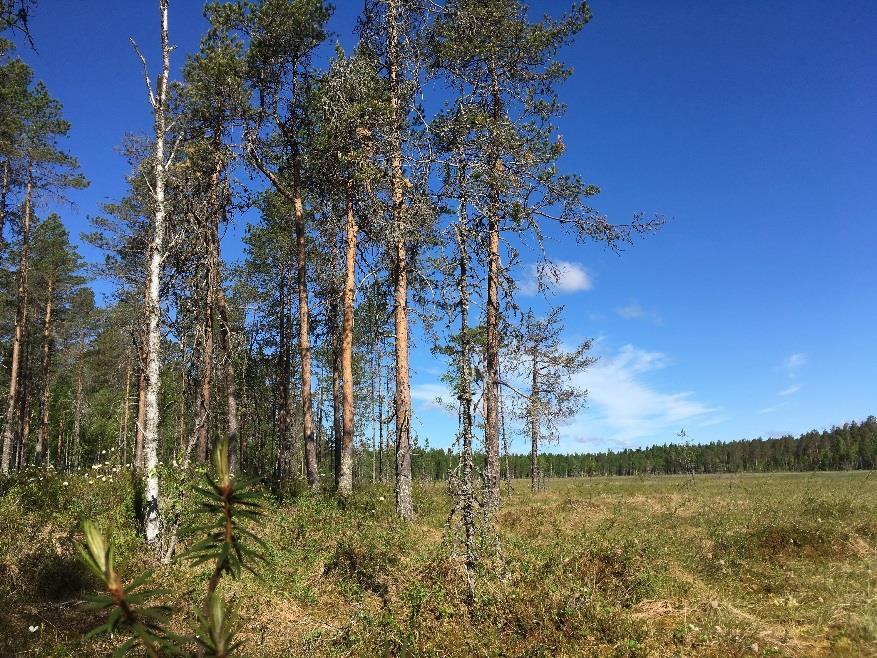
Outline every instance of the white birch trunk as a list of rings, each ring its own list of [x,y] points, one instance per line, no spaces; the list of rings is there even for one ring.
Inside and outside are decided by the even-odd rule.
[[[159,409],[161,342],[160,276],[162,267],[167,212],[165,190],[167,179],[167,164],[165,152],[166,128],[166,113],[170,50],[168,39],[168,10],[169,0],[159,0],[161,20],[162,69],[158,78],[156,93],[149,92],[154,115],[155,137],[154,170],[154,213],[151,239],[148,250],[147,277],[147,291],[145,309],[145,322],[147,326],[147,345],[144,444],[147,511],[145,517],[145,533],[147,543],[154,548],[158,547],[160,532],[158,461],[159,445]],[[149,77],[147,72],[146,79],[149,88]]]

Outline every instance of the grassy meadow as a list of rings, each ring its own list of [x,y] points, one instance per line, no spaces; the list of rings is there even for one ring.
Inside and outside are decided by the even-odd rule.
[[[421,485],[416,491],[417,522],[408,527],[395,519],[390,487],[365,487],[343,507],[332,497],[289,496],[282,500],[270,497],[268,513],[258,533],[270,546],[259,578],[224,579],[219,588],[236,608],[249,656],[877,656],[877,477],[867,472],[552,480],[547,491],[531,495],[526,481],[516,481],[497,518],[498,538],[486,533],[479,543],[482,558],[476,600],[468,604],[456,531],[446,530],[449,506],[444,486]],[[82,603],[97,583],[75,558],[83,518],[93,518],[113,537],[120,575],[130,579],[152,564],[137,533],[136,500],[129,473],[108,468],[84,475],[50,476],[34,471],[0,483],[0,656],[97,656],[111,654],[112,641],[80,639],[98,620]],[[201,598],[210,569],[177,563],[156,569],[155,581],[168,591],[161,598],[175,608],[173,624],[183,629]]]

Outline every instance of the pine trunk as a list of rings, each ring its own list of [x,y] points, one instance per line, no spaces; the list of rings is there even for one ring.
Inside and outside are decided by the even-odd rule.
[[[124,467],[127,463],[128,452],[127,449],[127,443],[129,419],[129,410],[130,382],[132,374],[132,364],[129,357],[126,371],[125,386],[123,398],[121,403],[120,434],[120,464]]]
[[[539,476],[538,464],[539,436],[539,393],[538,364],[535,352],[531,357],[532,375],[530,401],[530,424],[531,446],[531,489],[535,492],[541,488],[541,480]]]
[[[341,362],[340,329],[338,325],[339,314],[336,294],[334,288],[330,293],[331,299],[329,306],[329,311],[331,327],[332,372],[333,448],[333,463],[336,489],[340,486],[343,423],[342,418],[343,412]]]
[[[352,493],[353,483],[354,395],[353,368],[354,295],[355,291],[355,273],[358,227],[354,213],[350,185],[348,185],[346,205],[347,209],[345,277],[343,296],[343,318],[341,338],[341,355],[343,390],[343,419],[340,474],[338,491],[343,496],[348,496]]]
[[[304,214],[300,188],[300,162],[296,145],[293,152],[293,180],[296,246],[297,283],[299,307],[299,342],[301,373],[302,428],[304,441],[305,465],[308,486],[311,491],[319,491],[320,486],[314,430],[312,401],[311,364],[307,277],[307,259]]]
[[[80,440],[81,426],[84,398],[84,389],[82,361],[84,349],[84,338],[81,343],[81,347],[78,367],[77,371],[76,394],[74,404],[72,447],[73,457],[73,462],[77,467],[80,466]],[[68,448],[68,462],[70,461]]]
[[[202,324],[202,335],[200,377],[198,393],[198,412],[196,422],[196,456],[198,461],[203,463],[207,462],[209,437],[209,420],[211,404],[213,357],[213,308],[212,263],[208,262],[205,285]],[[208,236],[208,261],[212,260],[212,250]]]
[[[485,363],[486,367],[484,393],[486,412],[485,424],[486,478],[486,506],[491,513],[498,510],[500,501],[499,436],[499,338],[498,334],[499,312],[499,237],[500,205],[498,189],[498,182],[502,169],[500,157],[495,154],[493,168],[494,179],[491,185],[488,219],[488,254]],[[491,69],[493,88],[493,123],[498,124],[501,104],[496,73]]]
[[[402,167],[402,127],[398,45],[398,0],[388,0],[387,21],[388,54],[387,58],[391,115],[391,188],[393,221],[396,242],[395,249],[394,295],[395,359],[396,498],[397,513],[404,519],[413,520],[412,479],[410,445],[411,399],[409,369],[409,334],[407,300],[408,276],[408,257],[406,243],[407,228],[404,213],[404,181]]]
[[[0,181],[0,247],[4,246],[5,242],[3,236],[5,225],[7,210],[7,203],[9,184],[9,161],[4,159],[2,167],[2,181]]]
[[[4,474],[8,473],[13,449],[16,445],[17,432],[16,405],[19,395],[19,374],[24,327],[26,322],[29,258],[29,246],[32,205],[31,200],[33,187],[31,177],[29,176],[25,194],[22,228],[22,246],[19,262],[16,298],[17,303],[10,370],[10,380],[3,436],[2,458],[0,456],[0,470]]]
[[[460,389],[459,394],[462,438],[460,495],[461,513],[464,530],[465,562],[469,598],[473,600],[475,592],[475,574],[476,506],[474,486],[473,442],[472,423],[472,375],[469,331],[468,260],[465,199],[461,203],[461,222],[457,233],[459,252],[459,270],[458,289],[460,297],[460,350],[458,372]]]
[[[48,439],[49,427],[50,362],[50,349],[51,325],[53,305],[54,280],[50,277],[48,282],[42,338],[42,372],[40,406],[40,424],[36,449],[37,455],[37,464],[49,459],[49,443]]]
[[[219,320],[220,342],[223,355],[223,377],[226,395],[227,415],[227,434],[230,472],[235,475],[239,468],[238,442],[239,434],[239,423],[236,382],[234,376],[233,341],[227,302],[224,294],[220,266],[221,260],[219,230],[220,223],[225,217],[226,208],[220,192],[221,177],[223,166],[222,158],[218,157],[211,184],[212,189],[214,210],[212,217],[209,246],[210,250],[209,261],[209,286],[212,291],[212,299],[215,303]]]

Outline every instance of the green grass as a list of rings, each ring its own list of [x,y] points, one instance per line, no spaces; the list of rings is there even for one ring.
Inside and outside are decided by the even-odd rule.
[[[459,548],[445,528],[449,507],[444,487],[424,485],[416,490],[418,520],[410,527],[395,521],[390,488],[367,487],[343,507],[330,497],[300,497],[272,504],[260,534],[271,547],[261,580],[248,575],[237,582],[224,581],[219,589],[238,609],[250,656],[830,656],[877,656],[877,479],[866,473],[832,473],[553,480],[548,491],[531,495],[524,481],[516,482],[497,519],[499,538],[483,535],[477,599],[468,606]],[[63,478],[33,474],[0,484],[0,655],[107,655],[110,645],[85,644],[78,638],[94,621],[79,602],[94,582],[72,557],[82,518],[93,517],[115,538],[120,573],[132,577],[149,564],[135,529],[133,490],[127,473],[109,473],[114,481],[85,476]],[[173,621],[181,628],[191,621],[185,613],[200,601],[209,569],[173,565],[157,571],[156,577],[169,591],[167,600],[181,611]]]

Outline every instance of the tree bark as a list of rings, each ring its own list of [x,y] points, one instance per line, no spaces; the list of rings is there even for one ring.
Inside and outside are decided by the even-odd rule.
[[[7,211],[7,203],[9,184],[9,161],[7,159],[3,161],[2,170],[2,181],[0,181],[0,247],[6,246],[3,236]]]
[[[58,435],[56,445],[57,453],[56,451],[55,463],[59,469],[66,467],[65,461],[62,457],[63,451],[65,447],[64,442],[64,434],[65,424],[64,420],[65,416],[62,412],[59,416],[59,422]]]
[[[304,214],[300,186],[300,164],[297,143],[293,148],[293,182],[296,246],[297,283],[299,307],[299,344],[301,368],[301,395],[305,464],[308,486],[311,491],[319,491],[320,485],[317,461],[313,419],[311,371],[311,353],[309,329],[307,274],[307,259]]]
[[[354,395],[353,368],[354,295],[355,291],[355,274],[358,228],[354,212],[351,187],[348,183],[346,204],[347,216],[346,236],[345,277],[343,296],[343,318],[341,338],[341,355],[343,390],[343,420],[340,474],[338,491],[343,497],[352,494],[353,482]]]
[[[223,373],[227,404],[227,429],[229,456],[229,466],[231,474],[236,474],[239,468],[239,418],[237,400],[237,391],[234,373],[232,329],[230,325],[227,304],[221,283],[219,281],[216,288],[216,298],[219,314],[221,346],[223,353]]]
[[[499,311],[499,222],[500,208],[498,182],[502,167],[497,145],[493,145],[497,152],[494,156],[493,169],[494,179],[491,184],[488,218],[488,253],[485,364],[486,368],[484,397],[486,410],[485,427],[486,471],[486,489],[485,504],[490,513],[498,510],[500,503],[499,438],[499,340],[498,333]],[[495,72],[491,66],[493,101],[493,116],[495,127],[499,120],[501,105],[497,78]]]
[[[458,287],[460,298],[460,350],[458,372],[460,389],[459,394],[462,438],[460,495],[461,513],[464,530],[465,562],[469,599],[475,598],[475,573],[476,561],[475,550],[476,528],[475,511],[472,417],[472,374],[469,337],[468,259],[465,199],[462,199],[460,212],[461,220],[457,230],[459,253],[459,270]]]
[[[209,430],[209,420],[211,404],[213,357],[213,310],[214,305],[213,276],[213,250],[209,234],[205,239],[208,252],[207,258],[208,262],[205,285],[202,324],[203,335],[201,349],[200,379],[198,393],[198,413],[196,423],[196,458],[202,463],[207,462],[208,456]]]
[[[26,465],[28,443],[30,432],[30,398],[27,384],[30,380],[31,344],[29,339],[25,341],[25,347],[22,367],[19,372],[19,398],[18,402],[19,408],[19,422],[20,432],[18,446],[17,468],[20,469]]]
[[[540,489],[540,480],[538,470],[539,432],[539,381],[538,376],[539,372],[536,352],[531,355],[532,374],[530,400],[530,423],[531,445],[531,488],[534,492]]]
[[[40,404],[40,424],[36,449],[37,464],[49,460],[49,443],[48,439],[49,425],[50,361],[50,349],[51,325],[53,305],[54,280],[51,276],[48,281],[42,338],[42,374]]]
[[[227,408],[227,435],[229,455],[229,469],[232,474],[238,473],[239,465],[238,445],[239,431],[239,423],[236,382],[234,376],[233,347],[233,339],[227,303],[224,293],[220,267],[221,259],[221,248],[218,228],[225,217],[226,206],[220,192],[221,176],[224,165],[222,158],[218,156],[211,183],[213,199],[212,223],[209,238],[210,255],[209,260],[209,287],[212,291],[212,300],[215,304],[219,320],[220,342],[223,355],[223,382],[225,387]]]
[[[76,393],[74,402],[73,435],[72,439],[73,447],[73,459],[76,466],[80,466],[80,444],[81,424],[84,398],[83,369],[82,361],[84,350],[84,335],[81,339],[81,346],[77,371]],[[70,461],[68,448],[68,462]]]
[[[385,453],[384,426],[384,392],[382,384],[382,370],[383,342],[381,337],[378,341],[376,360],[377,380],[376,384],[377,392],[377,418],[378,442],[378,466],[379,478],[382,483],[386,481]]]
[[[279,321],[278,362],[278,385],[276,406],[277,424],[277,455],[276,478],[281,479],[286,477],[288,468],[288,453],[290,449],[290,420],[289,416],[290,394],[290,362],[289,331],[287,325],[289,317],[289,310],[288,268],[292,267],[286,258],[281,267],[279,279],[280,313]]]
[[[120,465],[125,466],[127,462],[127,442],[129,418],[129,410],[130,382],[132,374],[132,364],[129,357],[126,369],[125,387],[121,407],[120,432]]]
[[[409,334],[407,300],[408,276],[408,258],[406,242],[407,227],[404,212],[404,181],[402,167],[401,102],[398,43],[398,0],[387,0],[387,57],[391,121],[391,184],[392,212],[395,238],[394,307],[395,341],[395,382],[396,476],[396,511],[404,520],[412,520],[414,516],[413,508],[410,441],[411,403],[409,365]]]
[[[158,548],[160,536],[159,481],[157,469],[159,452],[159,407],[161,352],[161,328],[160,283],[163,258],[167,211],[165,190],[167,179],[167,162],[165,153],[167,97],[171,47],[168,38],[168,10],[169,0],[159,0],[161,19],[161,34],[162,68],[157,81],[157,94],[152,99],[155,133],[154,172],[154,209],[151,238],[148,249],[148,264],[147,269],[148,291],[144,322],[147,326],[147,352],[144,438],[143,436],[146,478],[146,496],[145,534],[147,543],[153,548]]]
[[[16,429],[17,421],[15,412],[18,396],[19,374],[24,327],[26,321],[31,217],[32,213],[32,196],[33,186],[32,177],[30,171],[25,193],[22,232],[22,246],[19,262],[16,298],[17,302],[10,371],[10,379],[3,437],[2,457],[0,457],[0,470],[4,474],[9,473],[10,459],[17,435]]]
[[[342,418],[343,412],[341,362],[341,347],[338,304],[337,299],[338,295],[334,285],[330,291],[329,314],[331,343],[332,375],[332,410],[333,462],[336,490],[340,486],[343,424]],[[333,275],[336,268],[333,263]]]

